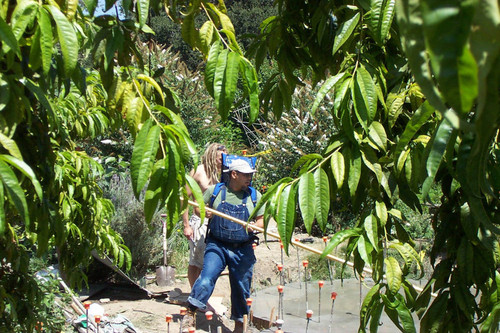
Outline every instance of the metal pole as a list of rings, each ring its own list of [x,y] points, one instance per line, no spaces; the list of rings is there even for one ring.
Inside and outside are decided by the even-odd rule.
[[[301,278],[300,273],[301,275],[300,262],[299,253],[299,249],[296,245],[297,260],[298,274],[299,285],[299,289],[301,289]],[[295,242],[298,243],[299,243],[299,239],[297,238],[295,238]]]
[[[284,247],[281,241],[280,241],[281,259],[281,265],[283,269],[284,266]],[[282,285],[285,285],[284,277],[282,269],[281,272],[280,280]]]
[[[172,315],[168,314],[167,314],[165,318],[165,319],[167,323],[167,333],[171,332],[170,331],[170,323],[172,319]]]
[[[307,310],[306,313],[307,320],[306,329],[306,333],[308,332],[308,328],[310,320],[313,314],[313,311],[311,310]]]
[[[336,292],[332,292],[331,295],[332,303],[330,317],[329,327],[328,332],[331,333],[331,329],[333,322],[333,317],[334,303],[337,296],[337,294]]]
[[[324,281],[320,280],[319,282],[318,280],[318,322],[320,322],[321,316],[321,291],[324,284]]]
[[[333,281],[332,274],[331,264],[330,261],[327,261],[328,268],[328,272],[331,285],[333,285]],[[322,238],[324,243],[326,249],[327,245],[328,238],[329,237],[325,236]]]
[[[213,317],[213,312],[211,311],[207,311],[205,314],[206,318],[208,322],[208,331],[211,332],[211,329],[210,324]]]
[[[283,293],[284,289],[283,285],[278,285],[279,298],[278,311],[278,317],[281,319],[283,319]]]
[[[87,323],[86,332],[88,333],[89,331],[89,327],[90,325],[88,315],[88,311],[91,304],[91,302],[90,301],[86,301],[82,304],[84,305],[86,318]]]
[[[304,274],[305,292],[306,305],[306,309],[309,309],[308,302],[308,298],[307,281],[307,271],[308,261],[306,260],[303,261],[304,271],[305,272]]]

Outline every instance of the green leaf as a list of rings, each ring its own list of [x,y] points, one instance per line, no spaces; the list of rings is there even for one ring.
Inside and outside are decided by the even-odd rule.
[[[23,1],[19,1],[12,14],[11,19],[11,23],[12,31],[16,39],[19,41],[25,32],[28,25],[32,24],[38,9],[39,4],[38,6],[37,2],[29,0],[25,0]]]
[[[388,115],[389,128],[393,128],[395,124],[403,110],[403,106],[406,98],[406,93],[401,93],[397,95],[393,94],[394,93],[389,93],[387,97],[387,101],[386,102],[388,109],[387,113]]]
[[[41,201],[43,198],[43,193],[42,188],[37,178],[35,173],[29,165],[25,163],[22,159],[18,159],[16,156],[12,156],[4,154],[0,155],[0,159],[8,163],[13,166],[18,170],[25,176],[30,180],[35,190],[35,192]]]
[[[162,100],[162,105],[165,105],[165,97],[163,92],[160,86],[154,79],[149,76],[142,74],[138,74],[137,77],[138,80],[142,80],[148,83],[154,87],[157,92],[160,96]]]
[[[229,49],[234,52],[239,53],[237,54],[243,55],[243,52],[236,39],[236,37],[233,32],[229,31],[225,29],[220,30],[221,33],[224,33],[229,41]]]
[[[47,5],[46,7],[51,13],[53,18],[56,23],[60,46],[63,57],[64,71],[66,77],[70,77],[77,64],[78,58],[79,42],[75,31],[72,25],[68,20],[64,14],[55,6],[51,5]]]
[[[384,302],[380,302],[373,305],[371,310],[370,327],[370,332],[377,332],[380,325],[380,320],[382,312],[384,308]]]
[[[345,164],[344,157],[340,151],[337,151],[332,154],[330,162],[331,162],[331,168],[334,178],[336,182],[337,189],[341,189],[343,185],[345,176]]]
[[[235,35],[235,32],[234,27],[229,17],[225,14],[224,13],[220,13],[219,17],[223,29],[232,32],[233,35]]]
[[[260,107],[259,104],[259,93],[258,78],[256,70],[246,58],[241,57],[239,64],[243,85],[246,92],[249,96],[249,104],[250,108],[249,117],[249,123],[251,124],[256,121],[259,114]]]
[[[13,50],[16,55],[20,58],[21,58],[20,49],[16,38],[10,27],[5,21],[1,15],[0,17],[0,40],[2,40],[2,51],[3,53],[7,53],[11,50]]]
[[[227,49],[223,49],[220,53],[217,58],[217,62],[214,74],[213,89],[214,87],[214,97],[217,109],[219,110],[219,113],[224,120],[226,120],[228,115],[229,110],[225,105],[225,89],[224,83],[226,68],[227,61],[229,52]]]
[[[396,310],[402,326],[404,332],[412,333],[416,333],[414,321],[409,309],[408,308],[405,303],[405,301],[402,295],[400,294],[396,294],[395,296],[399,301],[398,305],[396,306]]]
[[[182,119],[180,115],[173,111],[168,108],[157,105],[153,107],[153,110],[157,110],[167,117],[171,124],[175,125],[176,128],[182,131],[186,134],[190,133],[189,132]]]
[[[405,273],[409,270],[413,263],[417,264],[420,271],[420,279],[424,274],[424,268],[419,256],[415,249],[408,243],[392,242],[389,246],[390,249],[396,249],[401,256],[405,262]],[[405,237],[398,233],[399,240],[401,240]]]
[[[347,96],[353,81],[352,77],[349,77],[343,81],[340,86],[337,90],[335,94],[334,107],[334,109],[337,115],[338,115],[346,98],[345,97]],[[346,115],[348,113],[344,111]]]
[[[424,36],[423,22],[421,12],[421,1],[415,0],[405,0],[403,1],[396,1],[396,7],[398,23],[405,52],[407,56],[408,62],[418,84],[421,87],[422,91],[431,105],[440,112],[444,113],[447,109],[441,98],[440,93],[434,83],[434,79],[429,66],[428,52],[426,49],[426,40]]]
[[[136,2],[137,8],[137,12],[139,25],[141,28],[146,25],[147,21],[148,21],[149,7],[149,0],[137,0]]]
[[[281,80],[279,81],[278,86],[279,90],[280,90],[283,101],[284,108],[288,111],[290,111],[292,102],[292,95],[291,90],[289,86],[286,81],[287,80]]]
[[[355,228],[353,229],[345,229],[335,233],[326,246],[321,257],[322,259],[326,257],[326,255],[332,252],[338,245],[342,243],[346,240],[352,237],[359,237],[361,234],[361,229],[359,228]]]
[[[299,206],[307,233],[311,233],[311,230],[315,215],[316,204],[315,200],[316,198],[315,194],[315,190],[314,175],[308,172],[306,172],[300,177],[299,182],[298,196],[299,202]]]
[[[329,77],[323,84],[319,90],[315,98],[313,105],[311,109],[311,113],[314,115],[319,105],[323,100],[327,93],[338,83],[346,76],[346,72],[342,72],[334,76]]]
[[[83,0],[84,3],[86,8],[87,9],[90,16],[92,17],[94,16],[95,8],[96,10],[98,0]]]
[[[188,159],[188,156],[196,165],[198,162],[198,156],[196,147],[190,137],[188,133],[177,126],[173,125],[164,126],[165,130],[170,131],[178,138],[178,142],[181,147],[181,152],[184,157],[184,161]],[[189,155],[185,154],[189,152]]]
[[[392,22],[394,15],[395,0],[371,0],[371,9],[368,22],[368,26],[370,29],[376,42],[380,45],[383,45],[388,35]]]
[[[366,133],[369,133],[369,127],[374,119],[377,111],[377,102],[378,98],[376,92],[375,85],[371,76],[365,68],[361,66],[357,70],[351,91],[356,115],[362,127],[364,128]]]
[[[195,13],[190,13],[184,17],[181,27],[181,33],[182,37],[186,43],[191,46],[192,49],[195,49],[197,44],[197,40],[199,39],[198,34],[198,32],[195,27]]]
[[[308,166],[309,166],[311,162],[324,159],[322,155],[313,153],[314,154],[309,154],[301,156],[294,164],[289,174],[294,174],[292,173],[303,165],[307,167]]]
[[[49,122],[53,125],[55,126],[54,122],[57,121],[57,117],[55,117],[54,112],[52,105],[50,101],[42,90],[39,86],[29,79],[25,78],[24,78],[19,81],[27,88],[37,99],[40,103],[47,111],[49,115]]]
[[[207,20],[201,27],[199,31],[199,35],[200,41],[199,46],[200,50],[206,58],[207,55],[208,56],[209,51],[211,47],[212,42],[214,33],[214,25],[212,21],[211,20]]]
[[[386,265],[386,276],[388,288],[390,292],[394,295],[398,293],[401,286],[402,280],[402,272],[398,262],[394,257],[390,257],[385,258],[384,261]]]
[[[77,0],[67,0],[66,3],[65,13],[68,18],[68,19],[72,21],[75,17],[76,12],[77,12],[79,1]]]
[[[324,231],[326,227],[328,220],[328,215],[330,207],[330,188],[329,181],[328,177],[326,173],[322,168],[318,168],[314,173],[314,177],[316,197],[315,202],[316,200],[316,219],[320,229]]]
[[[445,323],[443,319],[443,315],[446,311],[448,303],[449,292],[447,290],[437,296],[432,303],[428,308],[420,322],[420,332],[430,332],[434,333],[441,332],[443,328],[443,324]]]
[[[3,148],[7,150],[11,155],[19,160],[23,160],[23,158],[19,149],[15,141],[10,138],[6,136],[2,133],[0,131],[0,143],[3,147]]]
[[[277,120],[279,120],[280,119],[283,112],[283,97],[281,91],[276,85],[273,90],[272,105],[273,113]]]
[[[455,110],[462,114],[468,112],[472,106],[478,91],[477,66],[467,44],[473,18],[476,1],[472,0],[465,1],[443,0],[422,0],[422,11],[423,25],[427,49],[432,67],[440,89],[446,100]]]
[[[44,74],[47,75],[50,69],[51,64],[52,60],[53,50],[53,38],[52,27],[51,23],[50,18],[45,8],[40,8],[39,13],[39,19],[38,21],[40,29],[40,44],[42,60],[42,65]]]
[[[461,274],[462,281],[469,285],[473,284],[474,278],[473,265],[470,264],[474,261],[474,252],[472,244],[466,238],[462,238],[462,240],[458,248],[457,253],[457,266],[460,276]]]
[[[146,184],[151,173],[159,144],[160,132],[160,127],[156,125],[152,126],[152,120],[150,119],[145,122],[138,134],[135,141],[131,161],[131,177],[133,190],[136,198],[139,198],[140,193]]]
[[[358,239],[357,244],[357,250],[362,260],[369,265],[373,264],[372,263],[371,256],[372,248],[369,242],[369,240],[368,242],[362,234]]]
[[[360,313],[360,321],[362,328],[366,327],[367,322],[370,314],[373,308],[374,303],[380,299],[380,290],[382,285],[378,283],[371,287],[371,288],[366,295],[361,306]]]
[[[205,206],[203,198],[203,193],[196,180],[190,176],[186,174],[186,180],[192,193],[195,200],[199,205],[200,215],[201,220],[203,220],[205,216]]]
[[[146,223],[150,224],[157,209],[165,194],[164,185],[168,180],[166,176],[166,171],[164,167],[165,163],[163,160],[160,160],[155,163],[152,172],[144,198],[144,214]]]
[[[125,114],[127,124],[132,133],[135,134],[139,130],[141,123],[143,111],[143,99],[140,97],[133,97],[126,106],[126,116]]]
[[[493,189],[495,183],[494,176],[489,176],[489,174],[494,172],[489,166],[492,156],[491,150],[492,142],[495,142],[498,130],[498,125],[500,121],[500,116],[498,111],[500,106],[500,95],[498,87],[498,83],[500,75],[500,57],[497,56],[497,59],[488,75],[484,80],[481,86],[482,93],[475,111],[475,119],[474,123],[475,141],[467,160],[465,176],[469,193],[476,198],[480,198],[484,195],[481,190],[491,198],[497,195]],[[475,216],[479,215],[474,206],[471,207]],[[450,145],[454,141],[451,140]],[[497,53],[500,53],[500,48]]]
[[[221,102],[219,102],[219,111],[223,120],[227,119],[229,114],[229,110],[234,100],[235,93],[237,88],[239,69],[240,58],[241,58],[239,54],[235,52],[230,52],[227,57],[226,68],[224,74],[224,94],[219,99],[225,98],[221,107]]]
[[[11,97],[9,82],[3,79],[4,74],[0,74],[0,111],[2,111],[8,104]]]
[[[407,124],[403,133],[399,139],[395,150],[394,155],[397,158],[410,142],[414,136],[420,129],[428,120],[435,111],[435,109],[426,101],[420,106],[411,118]]]
[[[388,38],[389,32],[391,27],[395,12],[395,5],[396,1],[394,0],[386,0],[385,5],[383,9],[383,13],[380,27],[379,32],[380,30],[380,37],[382,41],[384,41]]]
[[[377,218],[372,215],[368,215],[365,219],[364,222],[364,228],[368,239],[373,247],[377,252],[379,251],[378,242],[379,235],[378,234],[378,223]]]
[[[431,150],[427,162],[426,167],[428,176],[423,185],[422,190],[422,196],[425,198],[428,194],[440,165],[446,149],[449,140],[453,133],[453,128],[449,121],[444,117],[437,130],[435,132],[433,136],[432,145]]]
[[[291,240],[291,239],[295,225],[296,203],[296,190],[294,185],[288,185],[284,187],[279,198],[278,207],[277,221],[278,231],[284,247],[285,252],[288,256],[288,246]]]
[[[255,218],[255,214],[273,197],[275,193],[282,184],[287,183],[292,181],[293,179],[289,177],[286,177],[281,179],[275,183],[270,187],[267,190],[262,196],[260,200],[258,201],[251,214],[249,217],[249,220]]]
[[[351,198],[354,198],[356,193],[357,189],[361,176],[362,164],[362,160],[360,152],[358,147],[354,147],[351,151],[351,155],[349,161],[348,159],[349,167],[348,184]]]
[[[4,209],[5,204],[4,189],[3,185],[0,185],[0,236],[3,236],[7,227],[7,223],[5,213],[5,207]]]
[[[498,324],[500,321],[500,302],[497,302],[493,307],[491,311],[488,315],[481,328],[481,333],[494,333],[498,332]]]
[[[388,180],[382,169],[381,163],[378,163],[377,157],[374,151],[369,147],[365,147],[361,152],[362,159],[367,167],[374,173],[379,183],[384,189],[388,196],[391,197],[391,190],[388,184]]]
[[[369,128],[369,134],[368,132],[369,137],[374,144],[380,149],[385,152],[387,149],[387,135],[384,126],[380,123],[375,121],[373,122],[372,122]]]
[[[227,30],[235,34],[234,26],[233,25],[230,19],[225,12],[218,9],[214,4],[210,3],[206,4],[210,7],[217,16],[221,24],[222,28]]]
[[[377,217],[380,221],[382,226],[385,226],[386,223],[388,218],[388,213],[387,208],[384,202],[380,200],[377,200],[375,203],[375,212]]]
[[[27,204],[25,195],[15,174],[12,170],[4,161],[0,160],[0,178],[5,188],[10,202],[11,200],[13,205],[26,225],[26,226],[29,231],[30,222],[30,218]]]
[[[333,56],[340,48],[349,38],[352,34],[358,23],[360,19],[360,13],[358,12],[350,19],[342,23],[340,27],[337,29],[335,37],[332,52]]]

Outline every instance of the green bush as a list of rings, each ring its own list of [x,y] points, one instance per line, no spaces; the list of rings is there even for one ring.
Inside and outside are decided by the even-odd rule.
[[[347,267],[342,274],[342,264],[338,262],[327,259],[322,259],[317,255],[311,255],[307,257],[309,263],[308,268],[310,268],[310,276],[311,280],[322,280],[326,281],[330,279],[330,275],[333,280],[342,278],[344,279],[354,277],[353,270]],[[331,262],[329,267],[328,262]]]
[[[144,216],[143,203],[137,200],[134,196],[131,186],[130,177],[113,176],[109,182],[103,185],[105,196],[111,200],[114,204],[116,213],[110,223],[111,227],[121,235],[126,246],[130,249],[132,256],[132,267],[129,275],[133,278],[138,279],[151,272],[158,266],[163,265],[164,261],[163,254],[163,241],[161,212],[158,212],[153,219],[151,225],[146,224]],[[189,252],[187,239],[184,236],[181,227],[181,221],[176,228],[167,241],[167,264],[176,267],[177,271],[182,272],[187,270],[187,260]]]
[[[229,121],[223,122],[218,113],[213,99],[208,93],[203,84],[203,73],[197,70],[190,70],[182,60],[180,56],[174,53],[173,49],[154,43],[149,45],[143,44],[139,48],[145,58],[149,58],[151,62],[151,68],[156,70],[155,79],[160,80],[165,86],[171,87],[166,96],[171,96],[171,104],[167,107],[179,112],[194,144],[198,147],[202,154],[206,143],[219,142],[226,144],[231,152],[242,147],[243,140],[243,133],[233,122]]]
[[[7,290],[11,292],[11,296],[2,310],[2,314],[0,317],[0,332],[11,332],[16,333],[36,331],[43,327],[43,332],[61,332],[64,328],[66,324],[63,312],[63,308],[67,307],[70,303],[69,295],[61,291],[57,273],[48,268],[52,262],[52,258],[38,258],[29,250],[20,243],[17,251],[23,252],[22,260],[16,263],[19,265],[28,265],[30,274],[26,277],[19,274],[8,265],[0,265],[0,272],[1,279],[0,288],[0,292],[3,296]],[[24,318],[28,317],[34,320],[24,321],[16,321],[11,319],[14,318]]]
[[[111,200],[115,207],[115,214],[110,222],[111,227],[121,235],[126,246],[130,249],[132,256],[132,266],[130,275],[137,279],[145,275],[147,271],[162,263],[163,262],[162,239],[162,226],[159,215],[155,216],[151,225],[146,224],[144,216],[143,203],[137,200],[134,196],[130,179],[129,177],[121,177],[117,175],[111,178],[104,190],[105,196]]]

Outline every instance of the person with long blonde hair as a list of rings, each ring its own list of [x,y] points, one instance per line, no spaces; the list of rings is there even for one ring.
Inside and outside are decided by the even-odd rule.
[[[183,215],[184,235],[189,240],[190,256],[189,254],[188,278],[191,288],[199,275],[203,266],[203,261],[205,249],[205,238],[208,222],[207,218],[202,222],[199,216],[200,213],[198,208],[195,208],[191,217],[187,208]],[[206,149],[201,158],[201,162],[196,169],[191,171],[190,175],[198,184],[202,192],[205,192],[210,186],[218,183],[220,179],[222,164],[222,153],[227,153],[226,146],[218,143],[211,143]],[[190,189],[186,188],[190,197],[192,195]]]

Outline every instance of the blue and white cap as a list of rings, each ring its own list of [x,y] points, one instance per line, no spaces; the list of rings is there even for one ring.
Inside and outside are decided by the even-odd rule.
[[[229,167],[228,171],[237,171],[243,173],[249,174],[250,173],[256,173],[257,171],[253,168],[251,166],[248,162],[242,159],[234,159],[229,165]]]

